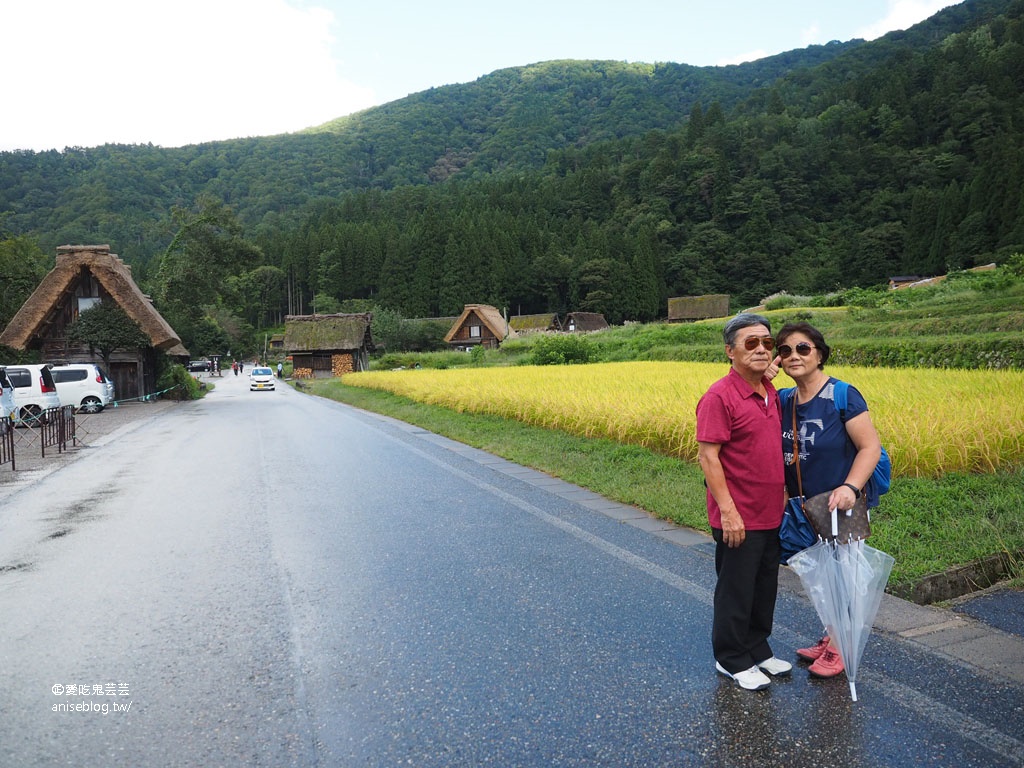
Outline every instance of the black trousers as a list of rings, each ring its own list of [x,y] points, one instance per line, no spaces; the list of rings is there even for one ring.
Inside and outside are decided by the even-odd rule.
[[[741,547],[731,548],[722,543],[722,529],[712,529],[712,535],[717,544],[715,558],[717,578],[713,606],[712,643],[715,658],[730,674],[743,671],[773,656],[767,639],[771,635],[778,588],[779,550],[778,529],[748,531]]]

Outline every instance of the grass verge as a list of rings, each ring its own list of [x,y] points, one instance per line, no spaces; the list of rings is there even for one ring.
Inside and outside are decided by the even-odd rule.
[[[589,439],[502,418],[459,413],[376,390],[347,386],[335,378],[301,383],[303,391],[402,420],[589,489],[608,498],[642,508],[659,517],[708,533],[702,472],[696,465],[605,439]],[[890,591],[910,586],[927,576],[1005,552],[1014,564],[1013,585],[1024,586],[1024,467],[992,474],[950,474],[938,479],[896,479],[873,517],[872,545],[893,555],[896,561],[890,581]]]

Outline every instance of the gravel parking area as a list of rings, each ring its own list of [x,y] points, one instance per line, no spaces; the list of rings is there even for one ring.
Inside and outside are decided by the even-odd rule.
[[[38,433],[34,430],[25,428],[15,428],[15,462],[17,469],[12,471],[10,464],[0,465],[0,485],[9,490],[12,485],[19,486],[70,462],[82,455],[82,451],[99,446],[113,437],[115,432],[172,408],[187,407],[188,403],[165,400],[158,400],[148,402],[132,401],[107,408],[96,414],[76,414],[76,444],[59,453],[56,446],[47,447],[45,459],[40,446]]]

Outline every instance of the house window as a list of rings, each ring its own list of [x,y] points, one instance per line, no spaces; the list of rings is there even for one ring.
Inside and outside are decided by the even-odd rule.
[[[481,327],[474,325],[469,327],[469,332],[470,338],[481,338]]]

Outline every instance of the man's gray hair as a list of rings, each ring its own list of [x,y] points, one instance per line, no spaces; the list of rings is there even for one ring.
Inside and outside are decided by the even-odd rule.
[[[750,313],[740,313],[728,321],[723,330],[723,338],[726,345],[730,346],[734,346],[735,339],[738,331],[744,328],[757,325],[763,325],[768,329],[768,333],[771,334],[771,325],[769,320],[763,316]]]

